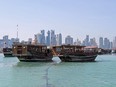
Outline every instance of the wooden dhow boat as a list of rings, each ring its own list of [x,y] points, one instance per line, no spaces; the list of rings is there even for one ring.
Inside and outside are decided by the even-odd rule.
[[[21,61],[28,62],[41,62],[44,61],[42,62],[52,61],[52,56],[53,58],[52,51],[49,49],[48,49],[46,45],[42,45],[32,44],[14,44],[13,47],[13,55],[17,57],[19,57],[17,58]]]
[[[90,47],[75,45],[62,45],[60,46],[53,46],[52,49],[53,54],[57,56],[62,60],[60,61],[69,62],[84,62],[91,61],[95,61],[95,60],[97,56],[98,51],[97,53],[97,47],[91,46]]]

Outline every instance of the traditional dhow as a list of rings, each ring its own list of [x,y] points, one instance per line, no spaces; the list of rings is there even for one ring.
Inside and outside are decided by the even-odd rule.
[[[46,45],[41,45],[27,44],[14,44],[13,47],[13,55],[17,57],[19,57],[17,58],[21,61],[28,62],[39,62],[44,61],[42,62],[52,61],[52,56],[53,58],[52,51],[49,49],[48,49]]]
[[[12,52],[12,48],[11,48],[5,47],[7,48],[3,48],[3,51],[4,57],[13,57]]]
[[[112,50],[110,49],[106,49],[98,48],[98,55],[111,54],[112,52]]]
[[[60,46],[53,46],[52,49],[53,54],[59,57],[62,61],[69,62],[84,62],[91,61],[95,61],[95,59],[97,56],[97,47],[89,47],[74,45],[62,45]]]

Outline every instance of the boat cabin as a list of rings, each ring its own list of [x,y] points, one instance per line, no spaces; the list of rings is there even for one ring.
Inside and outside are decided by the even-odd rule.
[[[88,53],[91,53],[92,54],[97,52],[97,47],[88,46],[90,47],[76,45],[63,45],[59,46],[53,46],[52,49],[54,55],[63,55],[64,54],[73,55],[77,54],[80,55]]]
[[[29,45],[25,44],[17,44],[19,45],[15,44],[17,45],[13,45],[13,55],[19,55],[17,54],[22,55],[30,55],[28,54],[32,55],[30,54],[35,54],[35,52],[40,53],[45,53],[49,51],[49,48],[48,50],[46,45],[34,45],[30,44],[32,45],[28,44]]]

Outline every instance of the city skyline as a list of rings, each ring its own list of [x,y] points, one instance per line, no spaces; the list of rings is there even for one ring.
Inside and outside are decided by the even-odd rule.
[[[53,0],[35,0],[31,1],[27,0],[13,0],[7,1],[9,0],[2,0],[4,1],[0,1],[0,8],[1,14],[0,19],[0,37],[4,36],[5,35],[9,35],[9,37],[17,37],[17,24],[19,25],[18,28],[19,35],[18,35],[21,40],[28,40],[28,38],[34,38],[34,34],[39,32],[39,31],[44,29],[45,31],[50,30],[55,30],[57,34],[58,33],[62,33],[64,39],[67,35],[71,35],[74,39],[75,41],[78,37],[81,41],[82,40],[84,39],[86,35],[90,35],[91,37],[95,37],[98,41],[99,39],[99,37],[108,37],[111,41],[116,36],[115,31],[116,13],[115,9],[116,5],[115,6],[116,1],[112,0],[87,0]]]
[[[96,39],[96,37],[92,37],[88,34],[89,35],[85,35],[83,39],[77,37],[76,39],[70,35],[68,35],[65,37],[64,36],[61,32],[57,33],[56,32],[57,31],[53,30],[49,30],[45,31],[46,30],[41,30],[36,33],[32,35],[34,36],[32,37],[27,37],[27,39],[25,40],[23,38],[23,40],[20,38],[18,38],[20,41],[20,42],[23,41],[28,41],[30,38],[34,41],[35,39],[35,35],[38,35],[36,34],[41,35],[42,34],[41,31],[44,31],[44,33],[43,37],[45,35],[44,39],[45,38],[46,41],[48,32],[51,33],[49,32],[53,31],[56,33],[54,33],[56,37],[58,34],[62,34],[62,43],[65,43],[65,38],[69,36],[70,37],[74,38],[73,39],[73,43],[74,42],[77,40],[78,40],[82,42],[84,41],[85,38],[86,40],[87,36],[89,36],[89,40],[93,38],[95,38],[97,43],[99,43],[99,39],[102,37],[102,38],[108,38],[110,42],[111,41],[115,40],[116,36],[114,36],[114,37],[110,39],[109,37],[103,37],[104,36],[99,37]],[[15,39],[18,37],[10,37],[10,35],[6,34],[2,36],[0,36],[0,40],[1,39],[5,36],[8,36],[9,39],[15,38]],[[51,36],[51,35],[50,34],[50,36]]]
[[[74,45],[89,46],[96,46],[100,48],[107,49],[113,49],[111,48],[115,49],[116,47],[116,35],[115,38],[111,41],[109,38],[105,37],[100,37],[98,42],[97,43],[96,38],[90,37],[91,36],[87,35],[86,36],[82,41],[79,39],[77,39],[74,41],[73,37],[69,35],[64,38],[65,40],[64,44],[62,41],[63,37],[62,39],[62,33],[57,34],[56,35],[55,30],[51,30],[45,31],[46,30],[41,30],[39,33],[35,34],[34,35],[34,39],[30,38],[28,38],[28,41],[22,40],[21,42],[20,39],[21,38],[16,38],[12,37],[10,40],[8,35],[3,36],[2,40],[1,38],[0,41],[0,47],[12,47],[12,44],[15,42],[20,42],[26,44],[30,44],[33,43],[50,46],[59,45],[65,44],[66,46],[67,44]],[[48,33],[47,34],[47,35],[44,34]]]

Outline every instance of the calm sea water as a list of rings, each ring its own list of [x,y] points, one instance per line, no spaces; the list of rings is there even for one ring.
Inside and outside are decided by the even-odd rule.
[[[96,58],[96,62],[86,62],[82,63],[76,62],[58,62],[60,61],[56,59],[57,62],[47,62],[49,63],[41,62],[21,62],[16,58],[18,57],[4,57],[3,54],[0,54],[0,87],[116,87],[116,55],[103,55],[99,56]]]

